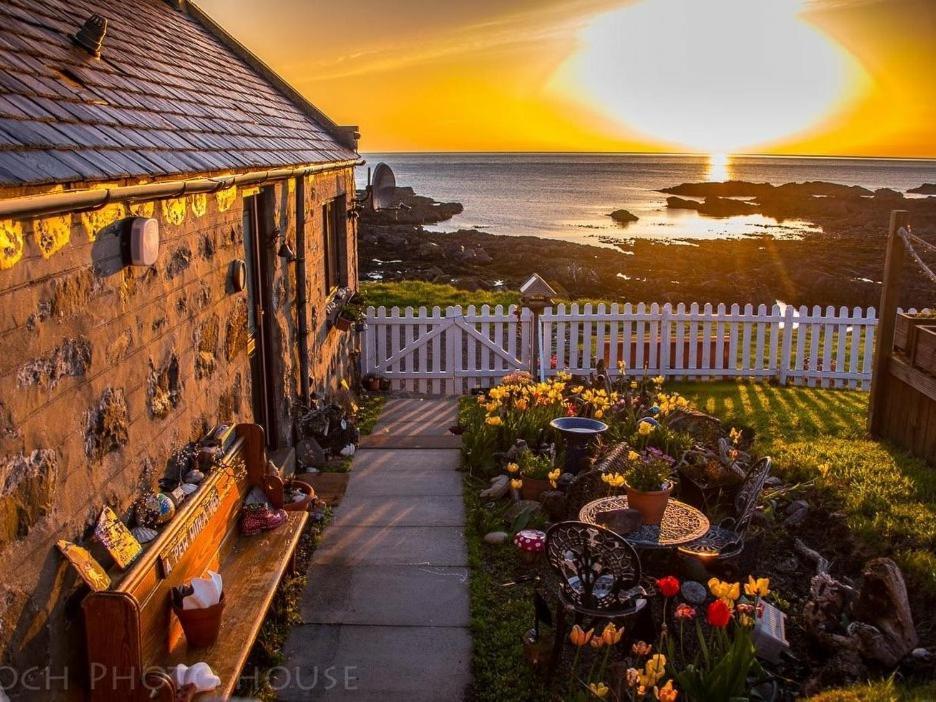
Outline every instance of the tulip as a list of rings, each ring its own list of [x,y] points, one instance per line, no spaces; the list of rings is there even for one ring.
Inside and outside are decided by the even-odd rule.
[[[740,583],[730,583],[724,582],[716,578],[711,578],[708,582],[710,592],[716,597],[723,600],[729,605],[740,597]]]
[[[672,576],[667,576],[656,580],[656,583],[658,588],[663,596],[669,598],[676,596],[680,590],[680,584],[678,579]]]
[[[507,463],[506,469],[508,473],[513,474],[517,473],[519,471],[519,467],[517,463]]]
[[[725,628],[728,624],[731,618],[731,611],[729,607],[722,599],[718,599],[708,605],[706,613],[706,619],[709,624],[716,628]]]
[[[640,675],[640,671],[634,668],[628,668],[626,671],[626,683],[629,688],[636,687],[639,683]]]
[[[748,577],[748,581],[744,586],[744,590],[747,595],[751,597],[759,596],[760,597],[766,597],[769,593],[769,578],[759,578],[755,579],[749,575]]]
[[[522,488],[523,483],[522,479],[512,479],[510,482],[510,487],[515,490],[518,490]]]
[[[599,699],[605,699],[608,695],[610,690],[607,685],[602,682],[597,683],[589,683],[588,690]]]
[[[696,614],[695,608],[685,603],[680,603],[676,608],[674,614],[674,618],[681,620],[690,620],[695,618]]]
[[[599,649],[603,647],[605,643],[602,637],[598,636],[594,636],[590,642],[590,646],[594,649]]]
[[[645,669],[647,675],[651,677],[658,678],[665,674],[665,669],[667,660],[665,655],[659,653],[654,655],[646,662]]]
[[[664,376],[660,375],[657,376],[653,378],[653,382],[658,385],[663,385],[664,381],[665,381]]]
[[[650,422],[645,421],[641,421],[638,426],[638,434],[642,436],[646,436],[653,432],[655,426]]]
[[[620,642],[624,633],[623,629],[619,630],[613,623],[609,623],[603,630],[601,638],[606,645],[610,646],[615,645]]]
[[[485,421],[487,425],[494,426],[498,426],[502,425],[502,420],[499,416],[491,416],[487,417]]]
[[[678,692],[674,689],[672,680],[668,680],[666,684],[663,687],[656,690],[656,695],[659,701],[660,702],[676,702]]]
[[[589,629],[587,632],[582,629],[580,625],[577,624],[573,626],[569,636],[570,641],[574,646],[581,647],[587,645],[592,638],[594,633],[593,629]]]
[[[632,651],[636,656],[641,657],[648,655],[652,649],[652,645],[647,643],[643,641],[637,641],[632,646]]]

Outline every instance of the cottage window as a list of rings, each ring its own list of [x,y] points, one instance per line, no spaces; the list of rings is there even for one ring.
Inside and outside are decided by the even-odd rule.
[[[345,196],[341,195],[323,204],[323,240],[325,256],[325,295],[331,294],[335,289],[346,286],[348,281],[347,264],[347,242],[345,208],[344,204]]]

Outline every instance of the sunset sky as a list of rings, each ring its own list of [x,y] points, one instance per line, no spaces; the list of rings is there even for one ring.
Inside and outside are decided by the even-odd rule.
[[[936,0],[511,0],[356,0],[346,3],[329,0],[199,0],[199,5],[338,122],[361,126],[361,151],[680,151],[936,157]]]

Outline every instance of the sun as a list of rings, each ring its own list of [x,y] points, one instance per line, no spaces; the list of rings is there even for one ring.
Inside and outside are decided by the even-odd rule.
[[[666,146],[709,153],[736,153],[776,142],[816,126],[854,99],[864,78],[862,68],[850,54],[800,17],[801,0],[643,0],[594,17],[579,33],[579,48],[559,67],[550,87],[582,101],[631,133],[635,132]]]

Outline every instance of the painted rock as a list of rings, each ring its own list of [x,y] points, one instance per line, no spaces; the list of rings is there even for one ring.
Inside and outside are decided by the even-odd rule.
[[[175,513],[175,505],[171,498],[164,493],[147,493],[136,503],[135,512],[135,519],[139,526],[153,527],[166,523],[171,520]]]
[[[704,585],[696,581],[687,580],[682,583],[681,590],[682,596],[689,602],[695,604],[700,604],[704,602],[708,594]]]

